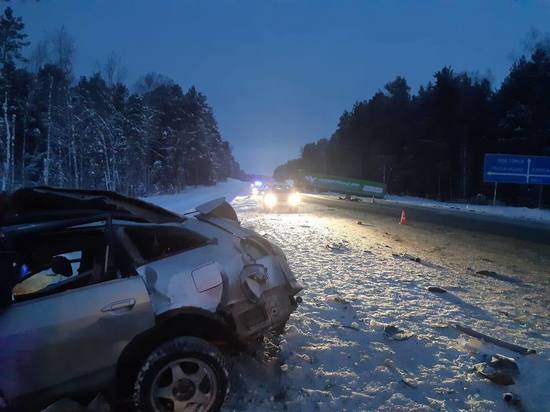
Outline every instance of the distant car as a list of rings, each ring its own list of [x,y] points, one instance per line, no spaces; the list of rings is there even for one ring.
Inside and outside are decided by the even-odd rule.
[[[104,391],[115,392],[116,398],[130,400],[139,411],[219,410],[229,389],[228,368],[221,349],[255,341],[265,333],[282,328],[297,305],[296,294],[301,290],[281,249],[256,233],[241,227],[231,206],[222,198],[199,206],[194,214],[181,216],[148,203],[109,192],[36,188],[19,190],[4,200],[0,207],[0,274],[2,281],[0,308],[0,410],[37,410],[61,398]]]
[[[293,211],[297,210],[301,200],[298,192],[288,185],[284,184],[273,184],[269,189],[264,192],[261,202],[264,210],[277,210],[284,209]]]

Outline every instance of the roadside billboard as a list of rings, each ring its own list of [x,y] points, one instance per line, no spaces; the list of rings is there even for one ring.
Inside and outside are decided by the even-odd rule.
[[[317,175],[311,174],[304,177],[307,184],[320,191],[327,191],[345,194],[382,198],[384,197],[385,191],[384,184],[380,182],[371,181],[359,179],[353,179],[327,175]]]

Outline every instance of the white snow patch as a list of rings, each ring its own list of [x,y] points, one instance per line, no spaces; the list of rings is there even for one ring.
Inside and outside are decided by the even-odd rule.
[[[228,202],[232,202],[235,197],[246,193],[249,189],[249,183],[233,179],[228,179],[227,181],[218,183],[212,186],[206,186],[190,187],[183,191],[176,194],[151,196],[142,199],[148,202],[152,203],[174,212],[182,214],[194,210],[195,207],[201,204],[220,197],[225,197]]]
[[[523,207],[483,205],[477,205],[465,203],[445,202],[418,197],[393,195],[386,194],[383,199],[375,199],[375,203],[386,204],[394,204],[408,206],[437,209],[442,210],[482,214],[482,215],[502,217],[505,218],[539,222],[550,223],[550,210],[546,209],[539,209]],[[331,192],[323,192],[320,196],[339,197],[343,197],[342,194]],[[373,198],[357,196],[352,196],[360,199],[365,202],[371,202]]]
[[[382,202],[397,204],[456,211],[477,213],[486,215],[503,217],[513,219],[527,220],[531,221],[546,222],[550,223],[550,210],[544,209],[535,209],[524,207],[501,206],[483,205],[475,205],[463,203],[440,202],[435,200],[409,196],[386,195]]]

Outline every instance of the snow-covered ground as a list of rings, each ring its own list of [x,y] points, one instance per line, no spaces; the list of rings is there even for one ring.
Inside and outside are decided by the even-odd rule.
[[[261,213],[252,197],[242,196],[234,199],[233,204],[244,226],[256,230],[283,248],[298,278],[305,288],[302,294],[304,301],[292,316],[282,337],[270,339],[258,352],[242,354],[234,360],[232,393],[226,403],[225,410],[268,411],[347,411],[363,410],[398,411],[515,410],[502,400],[505,392],[517,393],[522,399],[521,411],[550,411],[550,280],[547,269],[524,277],[517,273],[512,277],[489,277],[476,274],[475,269],[426,260],[414,261],[394,244],[390,246],[386,238],[370,224],[358,225],[356,220],[329,209],[310,205],[304,206],[302,213]],[[487,355],[497,353],[514,357],[521,372],[514,386],[499,386],[479,376],[472,367]],[[197,204],[225,194],[229,198],[247,188],[241,183],[230,182],[181,195],[146,199],[180,212],[190,209]],[[452,326],[455,322],[510,342],[536,349],[538,354],[524,356],[461,334]],[[401,341],[396,340],[384,332],[385,325],[393,325],[413,336]],[[439,286],[448,290],[444,295],[427,292],[427,286]]]
[[[249,183],[233,179],[228,179],[227,181],[218,183],[212,186],[206,186],[190,187],[184,191],[177,194],[161,195],[147,197],[142,199],[178,213],[185,213],[191,211],[197,206],[208,201],[221,197],[225,197],[227,201],[231,202],[236,196],[246,194],[249,190]]]
[[[502,400],[503,392],[513,392],[521,396],[524,407],[530,411],[550,411],[550,396],[547,389],[550,382],[550,284],[515,283],[479,276],[465,268],[463,274],[429,261],[415,262],[389,248],[377,233],[353,220],[320,213],[267,214],[256,211],[255,202],[248,198],[236,198],[234,205],[244,225],[263,234],[282,247],[305,289],[303,293],[304,302],[292,317],[280,342],[276,340],[256,356],[244,355],[234,364],[238,376],[234,393],[227,403],[227,410],[291,410],[310,411],[377,410],[400,411],[445,410],[514,410]],[[483,355],[494,353],[515,357],[522,374],[515,385],[503,388],[475,374],[471,366],[483,360]],[[459,323],[508,341],[537,349],[537,355],[523,356],[463,335],[450,326]],[[393,340],[384,333],[386,323],[415,334],[405,341]],[[444,287],[449,293],[439,295],[428,292],[426,288],[433,285]]]

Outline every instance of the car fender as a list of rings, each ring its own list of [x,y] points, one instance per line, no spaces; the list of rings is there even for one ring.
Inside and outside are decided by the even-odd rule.
[[[199,308],[208,312],[215,313],[222,299],[224,286],[221,265],[215,261],[211,261],[193,266],[188,270],[188,256],[181,255],[148,264],[138,269],[138,273],[143,277],[151,298],[155,314],[159,315],[171,310],[187,307]]]

